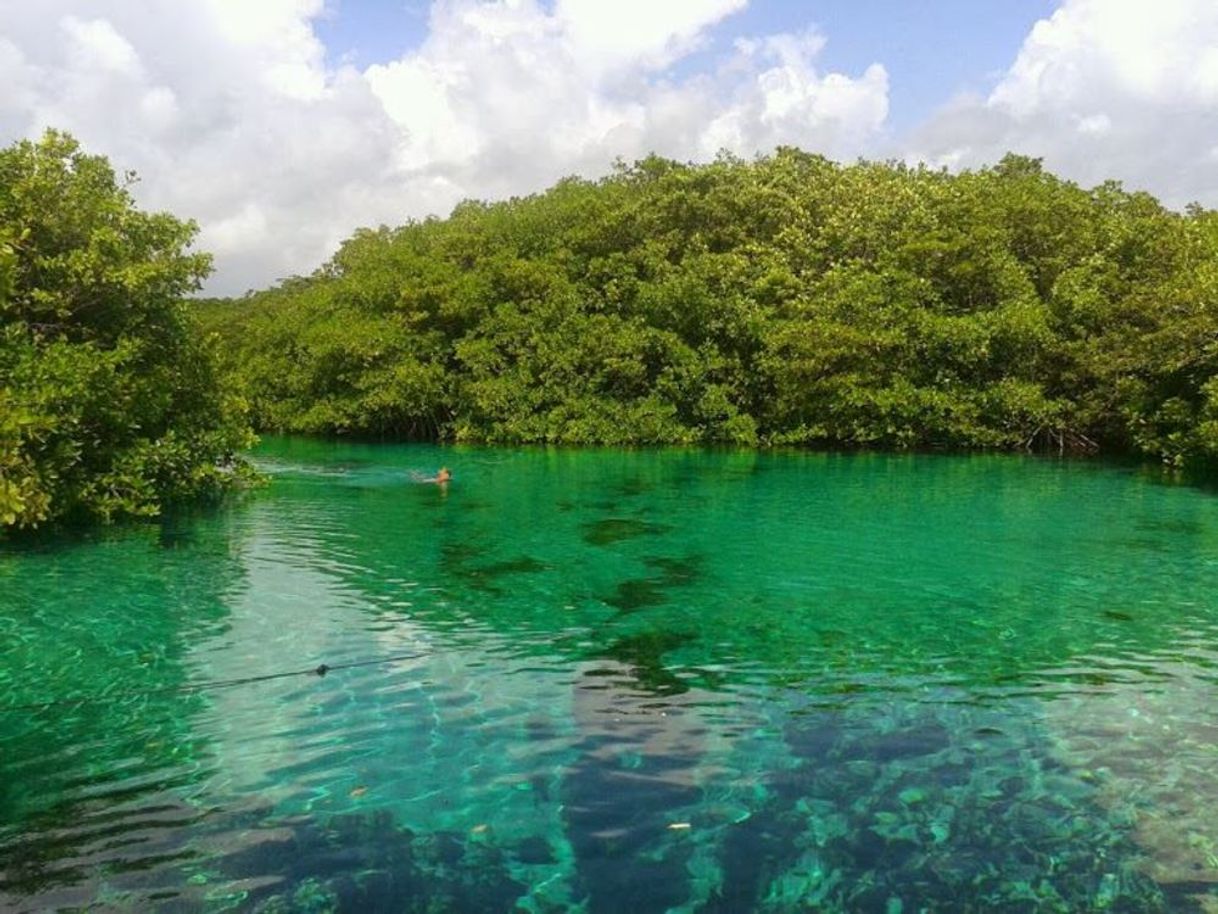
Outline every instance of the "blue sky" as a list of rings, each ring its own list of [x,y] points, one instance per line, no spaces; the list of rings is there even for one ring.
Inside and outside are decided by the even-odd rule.
[[[889,127],[894,133],[910,129],[960,93],[987,94],[1014,59],[1032,26],[1057,8],[1060,0],[754,0],[743,10],[728,17],[709,32],[706,49],[677,63],[673,73],[683,76],[713,63],[736,38],[795,32],[813,26],[828,39],[817,61],[824,70],[855,73],[881,61],[891,77]],[[349,62],[362,68],[391,61],[418,48],[427,36],[429,4],[424,0],[334,0],[315,26],[331,60]]]

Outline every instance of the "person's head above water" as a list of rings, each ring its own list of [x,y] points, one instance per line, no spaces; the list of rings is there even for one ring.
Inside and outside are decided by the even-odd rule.
[[[452,475],[448,468],[442,466],[439,470],[435,478],[436,482],[446,482],[451,480]]]

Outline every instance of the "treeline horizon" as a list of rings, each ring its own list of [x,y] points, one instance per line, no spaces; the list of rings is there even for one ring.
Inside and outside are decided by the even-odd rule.
[[[649,156],[596,181],[568,177],[542,193],[493,203],[463,201],[450,216],[355,232],[321,269],[244,297],[196,303],[204,325],[219,335],[222,362],[259,431],[485,443],[794,445],[847,448],[1047,450],[1146,456],[1176,466],[1209,466],[1218,452],[1218,215],[1199,206],[1172,212],[1149,194],[1108,182],[1088,190],[1046,172],[1039,160],[1010,154],[991,167],[957,173],[890,162],[840,164],[790,147],[749,161],[725,155],[708,164],[690,164]]]
[[[319,270],[238,299],[191,300],[212,268],[209,255],[191,249],[198,226],[167,213],[142,213],[106,158],[85,153],[67,133],[0,148],[0,531],[60,520],[154,516],[172,501],[224,493],[252,476],[241,455],[256,430],[402,440],[591,445],[717,444],[840,448],[1040,450],[1128,455],[1210,471],[1218,453],[1218,213],[1194,205],[1180,213],[1112,181],[1088,190],[1046,172],[1038,159],[1009,155],[992,167],[957,173],[889,162],[842,164],[789,147],[749,161],[725,155],[701,165],[648,156],[596,180],[566,178],[544,192],[494,203],[465,201],[448,216],[355,232]]]

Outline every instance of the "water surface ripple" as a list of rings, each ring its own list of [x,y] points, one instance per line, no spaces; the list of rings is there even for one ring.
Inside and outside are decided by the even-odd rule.
[[[1012,458],[668,451],[467,450],[269,440],[257,454],[274,485],[224,509],[178,513],[159,522],[8,544],[0,562],[0,909],[199,912],[670,911],[1218,911],[1218,718],[1218,504],[1210,493],[1116,466]],[[456,472],[447,490],[411,481],[444,462]],[[207,684],[317,668],[332,671],[206,688]]]

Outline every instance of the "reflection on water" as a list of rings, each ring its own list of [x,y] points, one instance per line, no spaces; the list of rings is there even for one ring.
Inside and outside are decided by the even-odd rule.
[[[1218,504],[1208,494],[1109,467],[991,457],[949,458],[707,452],[501,451],[339,445],[283,440],[262,449],[274,487],[243,504],[155,524],[10,546],[0,565],[0,908],[198,911],[617,911],[1218,910],[1218,828],[1209,814],[1217,769]],[[189,687],[324,665],[334,671],[198,690]],[[411,480],[444,462],[458,471],[447,492]]]

